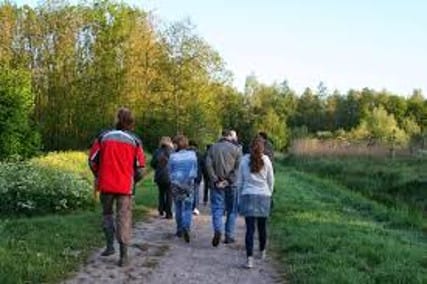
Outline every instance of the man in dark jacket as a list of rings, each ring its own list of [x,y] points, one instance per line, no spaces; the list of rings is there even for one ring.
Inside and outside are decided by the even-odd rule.
[[[145,159],[141,141],[131,131],[134,127],[134,119],[132,113],[127,108],[120,108],[117,113],[117,118],[116,129],[104,132],[95,139],[90,150],[89,159],[89,165],[96,179],[96,190],[102,193],[100,197],[103,211],[103,227],[106,239],[107,246],[102,255],[107,256],[115,253],[114,246],[114,231],[116,231],[116,236],[120,246],[120,258],[119,265],[124,266],[128,264],[128,256],[127,249],[130,243],[131,236],[132,216],[132,196],[135,183],[141,179],[143,170],[145,166]],[[114,203],[116,203],[116,224],[114,224],[113,209]]]
[[[215,248],[220,242],[223,229],[222,218],[225,210],[226,213],[225,232],[225,243],[234,243],[234,233],[235,221],[237,213],[237,191],[235,185],[240,159],[242,155],[241,148],[234,144],[232,133],[228,130],[224,130],[221,139],[210,147],[206,160],[206,167],[211,185],[211,203],[212,219],[214,230],[214,236],[212,240],[212,244]]]

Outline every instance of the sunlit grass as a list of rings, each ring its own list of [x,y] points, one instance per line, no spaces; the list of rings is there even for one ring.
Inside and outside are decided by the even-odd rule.
[[[275,206],[271,223],[271,238],[274,252],[281,264],[288,281],[292,283],[425,283],[427,279],[427,239],[421,230],[414,226],[408,216],[398,210],[392,210],[332,182],[297,172],[289,168],[279,167],[276,174]]]

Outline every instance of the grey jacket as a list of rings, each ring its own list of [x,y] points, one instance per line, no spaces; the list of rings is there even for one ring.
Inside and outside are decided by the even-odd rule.
[[[237,177],[237,173],[241,158],[242,154],[241,148],[229,141],[225,139],[221,139],[216,143],[211,146],[208,152],[206,159],[206,169],[209,176],[211,182],[215,183],[219,181],[226,180],[231,184],[235,184]]]

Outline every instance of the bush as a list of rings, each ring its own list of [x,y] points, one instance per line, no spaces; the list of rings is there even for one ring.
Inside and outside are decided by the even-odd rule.
[[[40,167],[26,163],[0,163],[0,193],[2,197],[0,200],[0,214],[8,215],[21,214],[30,215],[35,215],[58,212],[67,212],[79,209],[85,209],[93,206],[92,195],[92,189],[89,183],[77,175],[55,169]]]

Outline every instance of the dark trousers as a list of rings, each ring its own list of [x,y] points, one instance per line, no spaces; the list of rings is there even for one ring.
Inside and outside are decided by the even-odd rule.
[[[208,202],[209,198],[209,182],[208,175],[209,174],[205,173],[203,175],[203,182],[204,186],[203,191],[203,203],[206,204]]]
[[[103,214],[103,227],[104,231],[112,233],[115,232],[117,240],[121,244],[129,245],[130,243],[132,231],[132,197],[128,195],[111,194],[101,193],[100,198],[102,204]],[[114,208],[114,203],[116,203],[116,222],[114,222]]]
[[[267,218],[265,217],[245,217],[246,227],[246,234],[245,238],[246,252],[248,257],[253,256],[254,239],[255,227],[255,223],[257,224],[258,232],[259,243],[259,247],[260,251],[261,251],[265,250],[267,237],[267,227],[266,229],[267,222]]]
[[[170,183],[158,183],[158,192],[159,190],[158,199],[158,210],[160,215],[163,215],[163,213],[166,213],[167,218],[172,216],[172,195],[170,187]]]

